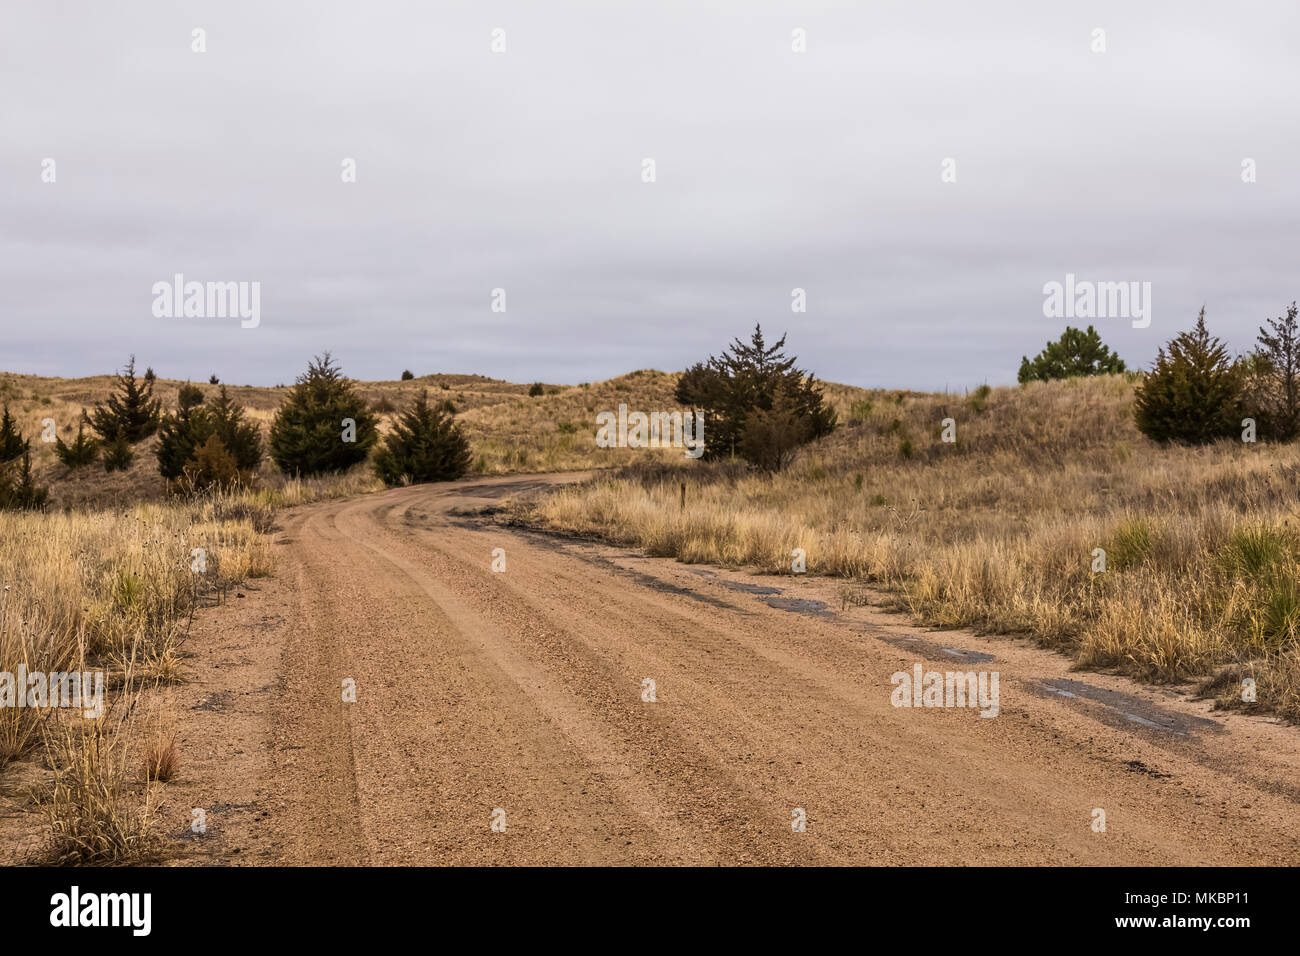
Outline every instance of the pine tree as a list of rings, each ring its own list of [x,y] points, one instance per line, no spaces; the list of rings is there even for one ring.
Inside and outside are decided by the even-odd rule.
[[[56,437],[55,450],[56,457],[70,470],[74,470],[93,462],[98,453],[98,444],[95,439],[85,433],[85,423],[83,414],[83,420],[78,423],[78,432],[75,441],[69,445],[60,438]]]
[[[30,441],[23,438],[17,426],[16,419],[11,414],[7,403],[0,418],[0,464],[15,461],[30,447]]]
[[[1257,409],[1261,433],[1276,441],[1291,441],[1300,433],[1300,324],[1297,317],[1297,305],[1293,301],[1285,317],[1268,320],[1268,327],[1260,327],[1252,370],[1252,403]]]
[[[181,477],[187,464],[213,429],[207,409],[203,407],[203,392],[198,387],[187,383],[179,391],[177,412],[163,416],[158,432],[159,439],[155,451],[160,473],[167,480],[175,480]]]
[[[1043,351],[1032,360],[1023,356],[1017,380],[1022,384],[1029,382],[1118,373],[1125,371],[1125,363],[1102,342],[1094,327],[1090,325],[1084,332],[1069,326],[1056,342],[1049,342]]]
[[[185,467],[184,476],[193,490],[205,490],[211,488],[225,488],[236,484],[239,480],[240,476],[236,461],[217,434],[210,433]]]
[[[785,336],[769,348],[766,344],[759,325],[748,343],[736,339],[721,355],[696,364],[683,373],[676,388],[677,400],[705,413],[705,459],[738,454],[752,460],[745,452],[744,433],[751,414],[756,411],[771,412],[780,393],[786,412],[802,423],[795,433],[800,444],[830,434],[836,424],[836,414],[826,401],[813,376],[796,367],[797,358],[784,356]],[[752,438],[748,445],[752,450],[758,446]]]
[[[272,458],[284,473],[306,476],[345,470],[363,461],[378,439],[377,420],[352,384],[332,362],[329,352],[311,361],[305,374],[299,377],[277,412],[270,431],[270,449]]]
[[[127,440],[124,432],[119,432],[113,439],[104,445],[102,461],[105,472],[122,471],[127,469],[135,456],[130,444]]]
[[[260,464],[264,454],[260,429],[256,424],[245,420],[245,408],[229,397],[226,386],[221,384],[218,396],[210,402],[208,408],[213,430],[234,461],[237,469],[246,474],[255,471]]]
[[[0,510],[44,510],[48,500],[48,488],[36,485],[32,471],[30,448],[25,448],[19,461],[0,464]]]
[[[429,404],[427,389],[394,421],[392,429],[375,455],[375,467],[377,476],[390,486],[400,484],[452,480],[463,475],[468,468],[471,458],[468,441],[445,408],[448,403]]]
[[[116,376],[115,385],[116,393],[111,395],[106,402],[97,405],[86,418],[104,442],[114,442],[120,432],[127,443],[134,444],[153,434],[159,426],[162,402],[153,398],[153,380],[146,378],[138,380],[135,374],[135,357],[131,356],[126,368]]]
[[[1242,427],[1244,384],[1241,366],[1229,357],[1225,347],[1206,330],[1203,307],[1194,329],[1179,335],[1158,351],[1156,362],[1137,389],[1134,411],[1138,428],[1154,441],[1205,444],[1221,438],[1239,436]]]

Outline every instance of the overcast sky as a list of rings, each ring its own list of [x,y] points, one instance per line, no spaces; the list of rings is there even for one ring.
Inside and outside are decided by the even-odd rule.
[[[1043,284],[1065,278],[1152,283],[1152,323],[1144,330],[1119,317],[1093,321],[1131,366],[1147,366],[1160,343],[1189,325],[1204,302],[1211,330],[1244,351],[1261,322],[1300,296],[1300,8],[1294,1],[1218,3],[722,2],[209,2],[3,0],[0,16],[0,370],[71,376],[108,372],[132,353],[163,376],[267,385],[292,381],[311,354],[330,348],[354,378],[394,378],[404,368],[576,384],[641,368],[682,369],[762,322],[822,378],[866,386],[936,389],[1014,382],[1019,359],[1058,335],[1067,321],[1043,317]],[[153,285],[179,272],[189,281],[260,282],[261,325],[242,329],[238,318],[155,318]],[[807,312],[791,312],[791,289],[806,289]],[[356,183],[341,181],[344,159],[356,159]],[[506,312],[491,311],[494,288],[506,289]],[[206,53],[192,52],[194,28],[206,30]],[[806,30],[806,53],[791,50],[794,29]],[[941,181],[944,159],[955,159],[956,182]],[[1257,182],[1241,181],[1246,158],[1255,160]],[[655,160],[656,182],[643,182],[643,159]],[[1094,29],[1105,30],[1105,53],[1093,53]],[[42,182],[43,160],[54,159],[55,182]],[[505,53],[491,51],[495,28],[504,30]]]

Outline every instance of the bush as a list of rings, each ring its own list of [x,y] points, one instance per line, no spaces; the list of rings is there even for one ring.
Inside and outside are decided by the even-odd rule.
[[[797,358],[784,356],[785,336],[769,348],[766,344],[758,325],[747,344],[737,339],[719,356],[685,370],[676,387],[676,400],[705,413],[705,459],[738,454],[755,463],[772,462],[774,445],[792,439],[801,444],[829,434],[835,427],[837,417],[826,401],[813,376],[796,367]],[[754,417],[755,412],[772,412],[779,402],[784,409],[779,415]],[[767,436],[754,433],[745,440],[752,423]],[[790,429],[787,414],[799,423],[798,429]],[[786,461],[789,457],[784,451],[776,456]]]
[[[76,439],[69,445],[60,438],[56,437],[55,448],[55,456],[70,470],[74,470],[89,464],[98,456],[98,444],[94,438],[86,435],[84,417],[78,424],[78,431]]]
[[[1017,379],[1022,385],[1028,382],[1121,373],[1125,371],[1125,363],[1104,344],[1091,324],[1084,332],[1069,326],[1056,342],[1051,342],[1032,360],[1023,356]]]
[[[528,394],[531,397],[539,397],[543,395],[545,390],[543,384],[539,382],[534,382],[530,388]]]
[[[408,381],[413,380],[415,376],[413,374],[410,370],[404,370],[401,374],[401,381]]]
[[[7,403],[0,418],[0,464],[15,461],[20,458],[29,447],[30,441],[23,438],[17,426],[16,419],[11,415]]]
[[[48,501],[48,489],[36,485],[31,468],[30,448],[23,451],[20,461],[0,464],[0,510],[43,510]]]
[[[202,405],[202,391],[188,384],[181,389],[177,413],[165,417],[159,430],[159,441],[156,451],[160,474],[170,480],[179,479],[193,463],[196,455],[211,436],[216,436],[222,446],[231,457],[242,481],[250,481],[264,454],[260,430],[257,425],[245,420],[245,408],[230,398],[226,385],[221,386],[217,397],[208,405]]]
[[[1137,388],[1134,412],[1138,428],[1150,438],[1163,443],[1173,441],[1195,444],[1204,444],[1226,437],[1238,437],[1242,426],[1244,383],[1242,367],[1228,357],[1226,349],[1206,330],[1203,307],[1194,329],[1179,335],[1158,352],[1155,365]]]
[[[796,397],[783,388],[770,409],[755,408],[746,419],[740,440],[739,451],[746,460],[767,471],[779,471],[791,462],[799,447],[807,441],[812,426],[808,419],[800,415]]]
[[[281,470],[290,475],[310,476],[335,471],[344,471],[363,461],[378,439],[377,420],[352,384],[332,362],[329,353],[312,361],[286,397],[275,417],[270,433],[271,455]],[[351,441],[344,441],[346,419],[352,420]]]
[[[1262,435],[1272,440],[1290,441],[1300,435],[1300,323],[1297,318],[1297,305],[1293,302],[1284,317],[1268,320],[1268,327],[1260,327],[1257,348],[1250,358],[1248,373],[1252,407]]]
[[[192,459],[186,464],[183,475],[185,481],[193,491],[201,491],[213,488],[227,488],[239,482],[240,476],[235,457],[231,453],[215,432],[207,436],[204,442],[196,451]]]
[[[137,380],[134,370],[134,356],[131,356],[126,367],[115,379],[115,391],[106,402],[97,404],[85,418],[104,442],[113,442],[120,433],[127,443],[134,444],[153,434],[159,426],[161,413],[161,402],[153,398],[154,381],[148,378]]]
[[[462,476],[468,469],[471,457],[467,440],[442,403],[429,406],[427,390],[422,392],[409,409],[400,415],[375,456],[375,467],[377,476],[390,486],[399,484],[451,480]]]
[[[104,447],[102,460],[105,472],[124,470],[129,466],[134,457],[134,453],[124,433],[119,432],[112,441],[108,442]]]

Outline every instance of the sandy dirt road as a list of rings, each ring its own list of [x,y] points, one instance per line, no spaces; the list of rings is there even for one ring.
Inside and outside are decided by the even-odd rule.
[[[1269,720],[1211,711],[1208,703],[1107,675],[1071,673],[1064,658],[1021,641],[923,630],[874,608],[842,608],[834,581],[757,577],[646,558],[626,550],[510,529],[462,513],[565,476],[523,476],[409,488],[298,509],[285,515],[277,540],[278,572],[204,618],[191,643],[193,680],[174,691],[186,764],[164,807],[189,863],[440,864],[1296,864],[1300,860],[1300,732]],[[974,709],[894,707],[890,675],[920,663],[928,670],[998,670],[1000,713],[990,720]],[[205,808],[207,833],[189,832],[193,807]],[[341,699],[345,678],[355,681],[356,703]],[[505,549],[506,571],[491,570],[496,548]],[[643,701],[643,679],[655,680],[655,702]],[[806,812],[806,833],[791,827],[797,808]],[[496,809],[505,811],[505,833],[491,828]],[[1093,831],[1096,809],[1106,812],[1106,832]]]

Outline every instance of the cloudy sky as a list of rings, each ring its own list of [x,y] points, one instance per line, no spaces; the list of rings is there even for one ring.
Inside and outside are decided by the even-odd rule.
[[[1013,382],[1021,354],[1035,352],[1066,323],[1043,316],[1043,285],[1073,272],[1081,280],[1151,282],[1153,322],[1144,330],[1119,317],[1093,322],[1131,365],[1148,365],[1159,343],[1189,325],[1204,302],[1211,330],[1244,351],[1259,324],[1300,294],[1300,15],[1294,2],[993,3],[945,2],[467,2],[130,2],[4,0],[0,19],[0,370],[71,376],[108,372],[133,353],[163,376],[265,385],[291,381],[311,354],[329,348],[354,378],[394,378],[403,368],[575,383],[642,368],[683,369],[761,321],[823,378],[867,386],[937,389]],[[181,273],[188,281],[260,282],[261,325],[245,329],[237,319],[155,317],[153,285]],[[806,289],[807,312],[791,311],[793,288]],[[344,159],[356,160],[356,182],[343,182]],[[496,288],[506,290],[506,312],[491,310]],[[806,53],[792,50],[795,29],[806,31]],[[205,30],[206,53],[193,52],[195,28]],[[1256,182],[1243,183],[1243,160],[1254,160]],[[944,160],[955,160],[956,182],[943,182]],[[643,182],[644,159],[654,159],[656,181]]]

